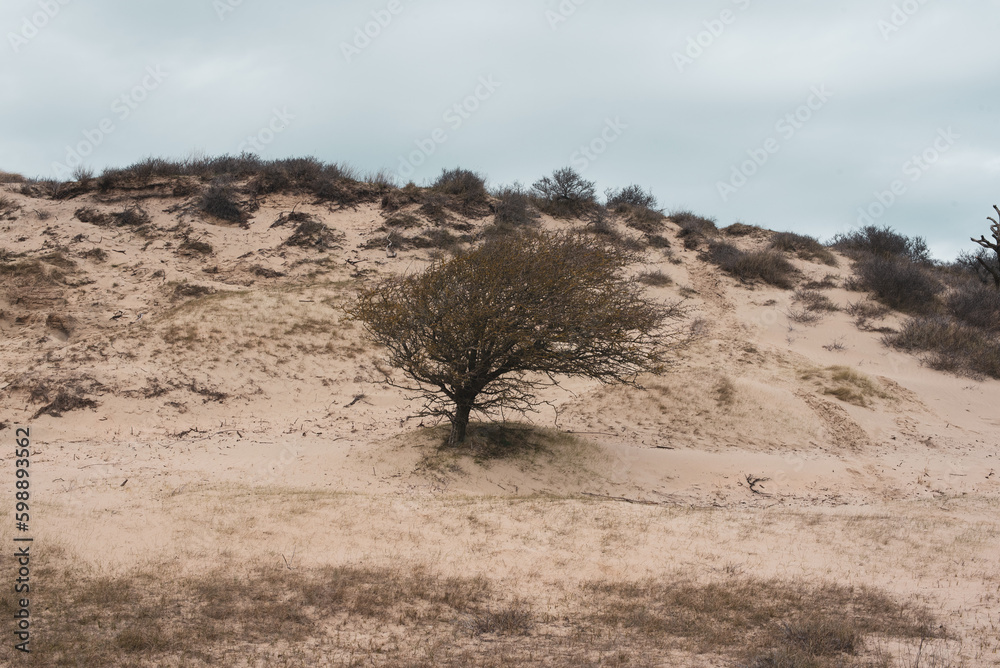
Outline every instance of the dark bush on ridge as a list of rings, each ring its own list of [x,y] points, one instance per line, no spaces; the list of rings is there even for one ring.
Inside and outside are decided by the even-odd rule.
[[[731,275],[743,281],[761,280],[769,284],[785,289],[793,287],[792,279],[796,272],[795,268],[782,254],[772,250],[745,252],[726,242],[712,242],[709,248],[708,255],[709,260]]]
[[[441,174],[431,187],[432,191],[447,196],[450,200],[450,208],[463,215],[484,215],[488,210],[488,195],[485,179],[477,173],[459,168],[451,170],[443,170]]]
[[[618,213],[621,213],[633,207],[642,209],[657,210],[657,199],[651,192],[647,192],[639,186],[634,184],[617,191],[609,188],[606,192],[606,204],[607,208]]]
[[[930,263],[930,252],[925,240],[921,237],[915,237],[911,238],[896,232],[887,226],[881,227],[869,225],[845,234],[839,234],[834,237],[831,245],[841,251],[856,254],[869,254],[880,257],[901,257],[917,263]]]
[[[555,171],[551,176],[546,176],[534,183],[532,187],[536,205],[541,211],[558,218],[575,218],[591,211],[597,206],[595,195],[595,183],[584,179],[570,166]]]
[[[856,261],[855,270],[859,287],[873,293],[878,300],[894,309],[911,313],[929,313],[935,306],[935,298],[943,289],[943,285],[922,267],[912,262],[904,256],[888,257],[880,255],[868,255]]]

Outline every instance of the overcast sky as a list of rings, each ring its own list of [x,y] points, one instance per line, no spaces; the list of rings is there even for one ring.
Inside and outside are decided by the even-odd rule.
[[[697,2],[581,0],[376,0],[330,3],[313,0],[178,0],[156,3],[116,0],[4,0],[0,8],[0,169],[52,179],[80,161],[97,171],[151,156],[171,157],[251,151],[267,158],[309,155],[368,171],[384,168],[423,185],[448,166],[479,170],[495,185],[518,181],[527,184],[559,167],[572,165],[603,189],[636,183],[652,190],[665,210],[688,208],[726,225],[738,221],[828,238],[865,222],[890,225],[908,234],[926,236],[937,258],[950,259],[988,229],[987,217],[1000,197],[1000,0],[847,0],[831,2],[720,0]]]

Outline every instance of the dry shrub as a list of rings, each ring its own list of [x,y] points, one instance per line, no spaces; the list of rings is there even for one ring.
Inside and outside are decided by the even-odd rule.
[[[759,280],[783,289],[789,289],[794,286],[792,279],[797,273],[795,269],[782,254],[772,250],[745,252],[726,242],[712,242],[709,248],[708,255],[709,260],[731,275],[745,282]]]
[[[419,218],[412,214],[397,214],[386,219],[384,226],[388,228],[401,229],[410,229],[421,226],[421,222]]]
[[[342,232],[333,230],[320,221],[307,214],[299,214],[303,216],[292,234],[284,243],[285,245],[326,251],[333,249],[340,249],[345,236]]]
[[[740,237],[747,236],[756,236],[764,233],[764,229],[754,225],[748,225],[740,222],[736,222],[722,229],[722,233],[728,236]]]
[[[110,217],[106,214],[102,213],[91,207],[83,207],[75,211],[75,217],[82,222],[103,226],[110,224]]]
[[[887,334],[883,340],[886,344],[901,350],[928,353],[928,363],[933,368],[978,378],[984,376],[1000,379],[1000,342],[995,334],[985,329],[967,324],[948,316],[939,315],[914,317],[905,322],[898,333]]]
[[[178,247],[178,254],[185,256],[212,255],[214,251],[213,247],[209,243],[187,237],[186,236]]]
[[[814,312],[833,312],[841,310],[827,296],[822,293],[815,290],[803,289],[799,289],[794,293],[793,300],[794,302],[802,304],[807,311]]]
[[[808,261],[816,261],[831,266],[837,266],[838,262],[835,256],[815,238],[790,232],[780,232],[773,236],[770,243],[770,247],[776,250],[794,254],[801,259]]]
[[[239,199],[236,189],[231,180],[227,178],[220,178],[215,180],[202,197],[199,206],[202,211],[210,216],[223,221],[234,223],[244,226],[249,215],[244,211],[244,206]]]
[[[484,177],[474,172],[459,168],[449,170],[445,169],[430,188],[431,192],[446,196],[447,207],[459,214],[465,216],[481,217],[489,212],[489,198]]]
[[[644,272],[638,276],[637,280],[643,284],[652,287],[666,287],[674,284],[674,282],[672,278],[661,270],[652,271]]]
[[[669,213],[668,217],[674,223],[680,227],[679,237],[683,239],[685,248],[690,249],[698,249],[706,239],[719,235],[715,220],[699,216],[686,210]]]
[[[101,383],[90,377],[78,377],[60,381],[42,380],[30,387],[18,388],[29,390],[29,400],[33,403],[44,403],[33,415],[32,420],[44,415],[60,418],[66,413],[83,409],[96,409],[99,405],[91,396],[102,394],[107,390]]]
[[[856,276],[860,287],[872,293],[879,301],[896,310],[918,314],[928,313],[936,308],[936,298],[943,290],[943,285],[923,267],[905,258],[868,255],[858,260],[855,265]]]
[[[885,259],[892,258],[899,258],[918,263],[929,263],[930,253],[925,240],[920,237],[911,238],[896,232],[887,226],[881,227],[869,225],[845,234],[839,234],[833,239],[832,246],[855,257],[869,255]]]
[[[496,199],[495,210],[494,226],[498,232],[503,230],[514,229],[533,225],[539,217],[538,212],[533,208],[530,195],[524,190],[520,184],[516,183],[511,186],[504,187],[493,193]]]
[[[555,170],[551,176],[546,176],[534,183],[532,189],[535,204],[539,210],[556,218],[578,218],[592,211],[597,205],[595,194],[595,183],[585,179],[571,167]]]
[[[23,183],[26,179],[22,175],[8,172],[0,170],[0,184],[17,183]]]

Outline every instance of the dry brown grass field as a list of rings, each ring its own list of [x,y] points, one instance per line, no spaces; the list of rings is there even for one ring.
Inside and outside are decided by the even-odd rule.
[[[599,211],[536,211],[522,193],[473,193],[449,185],[397,188],[382,179],[339,175],[310,188],[244,174],[221,190],[207,175],[162,175],[125,172],[80,185],[9,181],[0,185],[0,467],[3,553],[14,552],[15,429],[31,428],[31,654],[14,650],[16,565],[7,558],[0,573],[0,664],[31,666],[523,666],[967,667],[1000,666],[1000,381],[965,365],[889,344],[916,314],[880,306],[854,273],[854,257],[803,238],[744,225],[721,228],[688,212],[663,217],[626,205]],[[632,271],[656,300],[687,299],[693,340],[665,375],[641,377],[638,389],[571,378],[545,392],[539,412],[474,424],[466,448],[443,449],[447,426],[415,417],[420,404],[382,381],[383,355],[344,313],[360,286],[381,276],[417,271],[478,239],[523,225],[584,230],[639,253]],[[941,269],[944,301],[954,285]]]

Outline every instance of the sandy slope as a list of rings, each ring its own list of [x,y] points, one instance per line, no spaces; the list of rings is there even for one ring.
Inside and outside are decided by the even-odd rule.
[[[641,390],[570,380],[546,397],[553,405],[523,419],[565,435],[535,457],[487,464],[439,456],[407,399],[375,381],[378,353],[340,311],[357,281],[381,272],[419,270],[429,252],[408,250],[393,258],[361,246],[384,235],[378,205],[335,211],[286,196],[269,198],[245,228],[216,224],[181,208],[184,199],[166,196],[141,200],[155,229],[147,235],[85,223],[73,216],[83,206],[118,212],[132,195],[88,195],[59,203],[7,192],[21,209],[0,224],[0,250],[29,259],[47,256],[65,276],[51,281],[0,275],[0,439],[12,440],[14,425],[31,425],[35,450],[36,536],[70,558],[113,572],[137,564],[174,563],[186,569],[275,560],[293,553],[302,565],[424,563],[454,574],[486,574],[542,600],[557,599],[567,582],[678,573],[707,578],[726,569],[875,585],[929,602],[960,641],[947,650],[970,665],[1000,665],[996,630],[1000,617],[1000,469],[996,407],[1000,383],[943,375],[881,345],[879,333],[859,331],[844,312],[831,313],[815,326],[793,323],[791,291],[739,284],[675,242],[677,265],[652,251],[642,269],[662,268],[676,283],[653,291],[665,300],[688,294],[705,334],[668,376],[643,379]],[[270,224],[291,208],[314,214],[345,237],[328,252],[281,246],[292,230]],[[870,379],[876,391],[857,406],[831,396],[833,366],[848,367]],[[76,388],[97,407],[32,417],[62,387]],[[809,279],[849,274],[846,260],[837,268],[794,260]],[[212,255],[183,255],[178,250],[184,235],[211,243]],[[826,292],[841,307],[864,296],[838,288]],[[180,284],[206,286],[214,294],[178,298]]]

